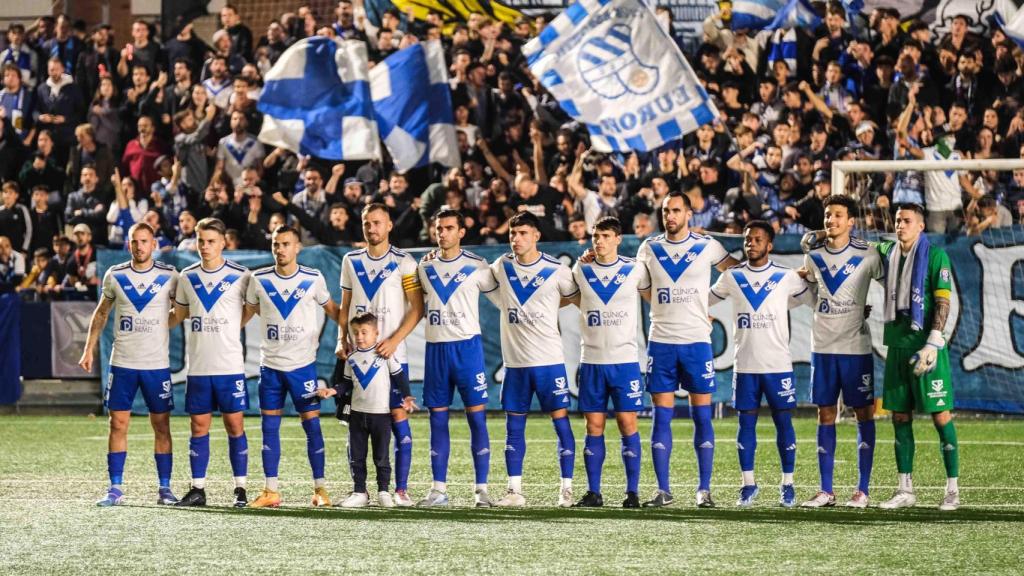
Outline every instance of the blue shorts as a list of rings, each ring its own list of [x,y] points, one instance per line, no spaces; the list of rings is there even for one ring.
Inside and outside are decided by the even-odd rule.
[[[259,397],[261,410],[279,410],[283,409],[286,394],[290,395],[296,411],[302,413],[320,409],[320,400],[316,394],[318,383],[315,362],[291,371],[280,371],[264,366],[260,367]]]
[[[479,406],[488,403],[488,385],[485,373],[482,341],[480,336],[475,336],[469,339],[461,341],[433,343],[427,342],[425,352],[425,368],[423,388],[423,401],[427,408],[447,408],[452,404],[454,391],[457,387],[460,396],[465,407]]]
[[[126,411],[132,409],[136,392],[141,388],[144,399],[148,409],[152,413],[157,414],[169,412],[174,408],[174,403],[170,371],[166,368],[154,370],[141,370],[111,366],[108,378],[108,384],[105,393],[105,406],[112,411]]]
[[[610,396],[614,412],[630,412],[644,410],[644,392],[639,364],[634,362],[618,364],[580,364],[577,374],[579,393],[578,403],[581,412],[606,412]]]
[[[680,386],[689,393],[700,394],[713,393],[716,389],[712,347],[710,343],[670,344],[652,341],[648,343],[647,391],[651,393],[674,393]]]
[[[389,407],[392,411],[401,408],[404,402],[404,398],[401,393],[401,391],[396,388],[392,388],[390,392],[390,402]],[[408,379],[409,376],[409,367],[408,363],[403,363],[401,366]]]
[[[779,410],[791,409],[797,407],[795,379],[792,372],[763,374],[733,373],[733,405],[736,410],[755,410],[760,407],[762,396],[766,398],[770,409]]]
[[[216,410],[224,414],[244,411],[248,405],[248,391],[244,374],[222,375],[188,376],[185,397],[187,414],[208,414]]]
[[[871,405],[874,400],[873,359],[871,354],[857,355],[812,353],[811,366],[811,378],[812,402],[818,406],[836,406],[841,391],[844,404],[852,409]]]
[[[515,413],[526,413],[530,411],[531,403],[534,391],[537,395],[542,411],[547,412],[569,408],[570,404],[569,388],[564,364],[543,366],[514,368],[506,368],[505,375],[501,391],[501,401],[503,410]]]

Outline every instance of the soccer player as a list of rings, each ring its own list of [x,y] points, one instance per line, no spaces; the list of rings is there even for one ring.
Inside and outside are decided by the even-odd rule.
[[[818,406],[817,448],[821,487],[814,497],[802,503],[803,507],[832,507],[837,502],[832,488],[836,442],[836,427],[837,403],[841,392],[845,405],[854,409],[858,424],[858,458],[859,480],[857,489],[846,503],[848,507],[865,508],[867,504],[875,441],[873,365],[870,334],[865,323],[865,309],[871,280],[883,278],[884,271],[877,251],[862,240],[851,238],[857,207],[856,202],[849,196],[831,195],[825,201],[825,243],[810,250],[805,259],[806,279],[817,299],[813,315],[811,388],[813,403]],[[807,235],[821,235],[813,232]]]
[[[246,483],[248,460],[248,444],[244,429],[244,412],[248,405],[248,392],[244,371],[244,351],[241,339],[241,330],[251,317],[253,310],[244,310],[245,296],[250,279],[248,270],[223,258],[222,253],[226,244],[224,222],[215,218],[204,218],[197,223],[197,248],[201,261],[183,269],[178,280],[174,306],[175,324],[186,319],[188,372],[186,394],[186,408],[191,418],[191,435],[189,446],[192,477],[190,489],[177,506],[202,506],[206,504],[205,481],[210,452],[209,431],[214,410],[220,410],[228,438],[229,458],[235,483],[234,507],[247,506]]]
[[[691,232],[689,225],[693,209],[686,194],[672,192],[662,202],[662,219],[665,233],[645,240],[638,250],[637,261],[645,265],[650,276],[651,288],[644,296],[650,303],[650,331],[648,341],[647,390],[651,393],[654,409],[651,448],[658,488],[652,499],[644,503],[645,508],[670,505],[674,500],[670,488],[670,460],[673,443],[671,424],[674,412],[675,394],[680,385],[688,392],[691,416],[694,422],[693,444],[696,455],[699,478],[696,499],[697,507],[714,507],[710,489],[715,439],[712,423],[711,398],[716,388],[711,341],[712,326],[708,316],[708,295],[712,267],[724,271],[736,262],[716,239]]]
[[[883,407],[892,412],[895,431],[895,451],[899,486],[894,496],[879,506],[884,509],[909,507],[917,504],[912,484],[912,476],[915,445],[912,424],[912,411],[930,413],[939,437],[939,444],[947,478],[946,493],[938,508],[945,511],[956,510],[960,504],[958,485],[959,457],[957,434],[952,418],[953,394],[948,351],[943,333],[948,319],[952,286],[950,259],[944,250],[930,245],[924,231],[924,209],[918,204],[902,204],[897,207],[895,221],[897,240],[879,243],[878,250],[886,263],[884,344],[888,347],[883,386]]]
[[[576,503],[577,507],[602,507],[601,476],[605,455],[604,432],[609,396],[612,402],[621,438],[621,454],[626,473],[626,498],[623,502],[624,508],[640,508],[638,490],[641,462],[641,442],[637,427],[637,412],[644,408],[637,336],[640,291],[650,290],[650,282],[646,267],[629,258],[618,256],[618,247],[621,242],[621,225],[616,217],[603,217],[595,223],[592,238],[595,259],[589,263],[577,262],[573,269],[573,277],[580,292],[571,299],[581,310],[580,323],[582,352],[578,375],[580,409],[585,414],[587,430],[584,447],[584,459],[588,480],[588,492]]]
[[[557,437],[561,477],[558,504],[561,508],[573,505],[572,483],[575,454],[575,441],[568,417],[569,390],[558,323],[558,311],[577,292],[570,269],[555,259],[538,251],[540,219],[531,212],[521,211],[509,219],[509,236],[512,252],[501,257],[490,265],[493,278],[480,288],[501,311],[501,347],[505,370],[501,401],[506,414],[506,437],[505,456],[508,475],[508,492],[496,504],[503,507],[522,507],[526,502],[522,489],[523,463],[526,449],[525,430],[527,415],[535,393],[543,411],[550,414]]]
[[[489,507],[493,505],[487,490],[490,456],[490,446],[485,410],[488,400],[488,389],[479,321],[479,298],[482,285],[494,283],[486,260],[460,248],[461,241],[465,234],[464,216],[456,210],[443,209],[434,216],[434,225],[439,249],[435,258],[419,263],[419,282],[424,291],[427,318],[424,384],[424,404],[430,411],[430,448],[433,483],[431,491],[417,505],[425,507],[446,506],[449,501],[446,488],[447,469],[450,452],[449,410],[456,387],[463,402],[470,431],[470,444],[475,474],[474,500],[477,507]]]
[[[371,312],[378,320],[378,330],[383,339],[375,349],[385,358],[395,357],[403,367],[405,374],[409,374],[405,339],[423,317],[423,296],[417,274],[417,263],[414,258],[390,245],[389,236],[393,226],[387,207],[379,203],[370,203],[362,209],[362,226],[367,248],[350,252],[343,257],[340,282],[342,291],[342,302],[340,307],[338,354],[343,358],[351,348],[347,323],[358,313]],[[395,471],[396,487],[394,499],[396,506],[405,507],[415,504],[407,494],[412,455],[412,438],[407,412],[403,407],[403,399],[396,391],[392,399],[393,432],[395,437]]]
[[[733,301],[735,352],[733,387],[733,404],[739,414],[738,451],[743,484],[737,506],[750,507],[759,491],[754,475],[754,460],[756,448],[756,424],[762,397],[766,397],[776,428],[776,440],[782,467],[782,480],[780,490],[780,505],[791,508],[795,503],[793,476],[796,452],[796,440],[792,420],[791,409],[796,407],[796,392],[789,345],[790,336],[788,310],[809,301],[809,291],[803,279],[793,270],[776,264],[769,259],[775,232],[769,223],[756,219],[745,226],[743,250],[747,260],[722,273],[711,290],[710,299],[712,304],[730,297]]]
[[[299,265],[297,259],[302,245],[298,231],[290,226],[280,226],[272,233],[271,244],[276,265],[254,271],[248,285],[245,300],[246,314],[260,314],[262,327],[261,358],[259,390],[263,441],[262,456],[266,487],[252,503],[252,507],[279,507],[281,500],[278,483],[278,469],[280,458],[280,427],[285,395],[289,395],[300,417],[307,440],[307,453],[314,479],[313,506],[331,506],[324,479],[325,455],[324,442],[319,419],[320,400],[317,395],[318,386],[315,362],[320,330],[317,308],[322,308],[328,317],[337,317],[338,307],[332,300],[320,271]]]
[[[172,469],[172,444],[169,422],[170,412],[173,408],[173,396],[168,354],[172,296],[175,292],[177,275],[173,267],[153,260],[151,255],[156,247],[155,232],[146,223],[135,223],[128,232],[131,261],[110,268],[105,274],[102,285],[102,296],[92,316],[86,343],[79,365],[91,373],[96,347],[112,309],[117,314],[105,403],[110,412],[110,427],[107,458],[110,486],[105,497],[96,503],[101,507],[124,504],[123,474],[127,451],[127,435],[134,398],[140,387],[150,414],[150,420],[155,436],[155,457],[158,480],[158,504],[171,505],[178,502],[170,488]]]

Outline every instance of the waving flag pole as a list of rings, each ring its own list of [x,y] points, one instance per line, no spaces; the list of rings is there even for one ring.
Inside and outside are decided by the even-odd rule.
[[[364,42],[348,40],[344,41],[318,36],[301,40],[287,49],[268,73],[257,107],[265,116],[259,140],[270,145],[284,148],[299,154],[337,161],[374,159],[381,158],[380,143],[369,90],[366,46]]]
[[[593,149],[600,151],[650,151],[675,140],[718,117],[718,112],[678,47],[658,23],[652,11],[643,0],[581,0],[565,10],[522,49],[531,70],[564,110],[589,129]]]

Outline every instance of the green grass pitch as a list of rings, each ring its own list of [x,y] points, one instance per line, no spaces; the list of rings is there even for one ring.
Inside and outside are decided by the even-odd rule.
[[[763,489],[756,508],[741,511],[733,507],[740,477],[735,450],[736,419],[716,421],[718,446],[713,484],[717,510],[697,510],[692,503],[696,473],[689,420],[674,421],[673,479],[676,504],[660,511],[619,509],[624,483],[616,430],[608,429],[604,489],[606,508],[594,510],[555,509],[558,476],[554,434],[546,416],[530,416],[524,490],[530,505],[526,510],[471,509],[473,476],[465,420],[453,413],[449,490],[455,507],[449,510],[313,509],[308,507],[311,485],[303,432],[296,417],[283,422],[281,482],[286,505],[277,511],[227,508],[232,487],[223,429],[213,429],[207,492],[212,505],[202,510],[156,507],[151,433],[146,418],[133,418],[125,482],[130,506],[100,510],[93,503],[105,490],[106,421],[100,417],[0,417],[0,574],[278,574],[299,573],[388,574],[555,575],[717,573],[740,574],[884,573],[889,574],[1020,574],[1024,563],[1024,420],[960,420],[962,509],[950,514],[934,510],[945,488],[940,456],[931,422],[916,421],[918,508],[899,512],[781,509],[777,506],[778,464],[770,416],[759,422],[758,480]],[[813,495],[817,485],[814,421],[797,418],[798,448],[796,483],[800,501]],[[325,416],[328,488],[337,502],[351,489],[344,462],[345,430]],[[895,484],[891,425],[879,420],[872,504],[890,496]],[[852,492],[856,477],[855,426],[849,421],[839,424],[836,491],[841,502]],[[414,459],[410,487],[414,499],[422,497],[430,482],[427,418],[414,415]],[[187,490],[187,418],[172,421],[175,446],[174,490],[180,497]],[[491,492],[497,497],[504,491],[503,419],[489,418],[492,443]],[[262,488],[259,420],[247,420],[250,450],[250,499]],[[583,419],[572,417],[578,448],[575,487],[577,498],[587,489],[582,459]],[[650,420],[640,423],[645,448],[640,497],[650,496],[654,482],[647,443]]]

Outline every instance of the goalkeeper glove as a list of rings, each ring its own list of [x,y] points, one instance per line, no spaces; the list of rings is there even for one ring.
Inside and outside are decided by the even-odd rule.
[[[941,331],[932,329],[924,347],[915,354],[910,360],[910,364],[914,366],[913,372],[916,376],[920,376],[929,372],[935,368],[937,361],[937,352],[945,346],[945,341]]]

